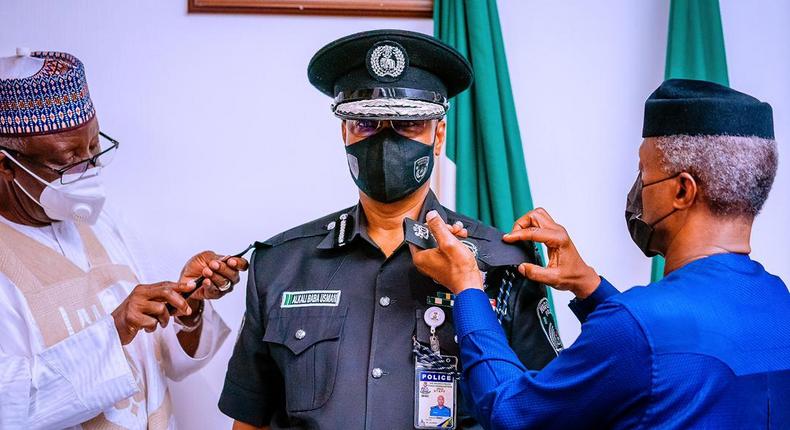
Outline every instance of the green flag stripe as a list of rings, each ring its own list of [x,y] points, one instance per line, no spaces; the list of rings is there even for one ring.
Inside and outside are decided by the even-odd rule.
[[[447,118],[448,123],[446,142],[447,156],[456,163],[456,210],[508,232],[516,218],[533,208],[532,200],[511,86],[496,2],[492,0],[461,1],[457,0],[435,0],[434,5],[434,32],[437,37],[455,48],[470,60],[475,71],[475,83],[471,89],[457,96],[452,102]],[[549,291],[548,297],[554,316],[553,301]]]
[[[724,85],[729,85],[725,50],[719,4],[718,0],[673,0],[670,9],[670,16],[665,73],[665,78],[683,78],[712,81]]]

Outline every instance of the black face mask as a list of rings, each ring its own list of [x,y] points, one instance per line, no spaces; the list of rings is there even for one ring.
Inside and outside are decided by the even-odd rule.
[[[649,248],[650,241],[655,231],[655,226],[678,210],[676,208],[653,223],[649,224],[642,219],[643,206],[642,197],[642,190],[647,187],[675,178],[678,174],[644,185],[640,173],[628,194],[625,212],[625,216],[629,232],[632,239],[642,252],[648,257],[652,257],[660,254]]]
[[[412,193],[429,180],[434,162],[433,151],[434,145],[428,145],[402,136],[388,127],[388,128],[352,145],[346,146],[347,157],[351,174],[358,188],[373,199],[380,202],[389,203],[399,200]]]

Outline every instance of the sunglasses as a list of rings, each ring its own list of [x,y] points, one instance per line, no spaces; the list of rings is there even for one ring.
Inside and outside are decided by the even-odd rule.
[[[369,137],[381,131],[386,127],[390,127],[397,133],[408,138],[414,138],[434,129],[435,120],[369,120],[346,120],[345,124],[348,132],[357,137]]]

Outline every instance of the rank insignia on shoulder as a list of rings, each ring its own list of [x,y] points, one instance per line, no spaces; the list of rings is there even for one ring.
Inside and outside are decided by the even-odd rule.
[[[337,219],[331,222],[326,226],[327,230],[332,231],[333,235],[334,244],[339,247],[347,245],[353,228],[354,221],[353,216],[347,213],[345,213],[340,215]]]

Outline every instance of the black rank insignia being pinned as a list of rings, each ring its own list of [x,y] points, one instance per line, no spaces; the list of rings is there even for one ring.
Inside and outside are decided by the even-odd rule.
[[[406,242],[414,245],[422,249],[429,249],[437,247],[438,245],[435,239],[427,226],[427,225],[420,223],[409,218],[404,218],[404,237]]]

